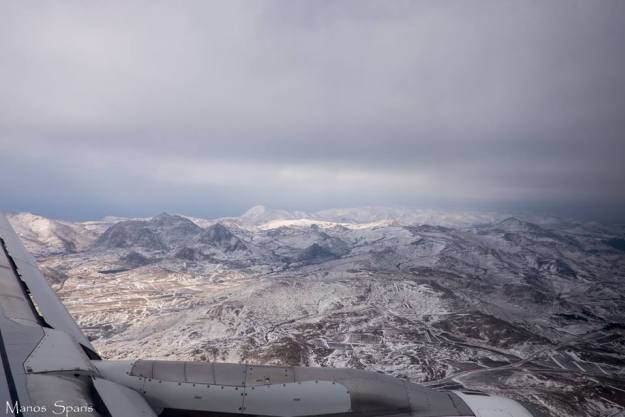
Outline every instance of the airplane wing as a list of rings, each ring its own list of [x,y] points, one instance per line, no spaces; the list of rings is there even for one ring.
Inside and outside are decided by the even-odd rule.
[[[37,268],[35,260],[25,249],[4,215],[0,212],[0,360],[2,364],[0,379],[0,405],[7,415],[25,416],[56,415],[67,406],[76,407],[78,411],[74,416],[98,415],[92,407],[91,376],[95,368],[90,360],[100,358]]]
[[[30,302],[26,298],[25,302],[36,308],[38,322],[43,325],[63,332],[69,335],[80,344],[90,358],[97,359],[98,355],[88,339],[82,332],[56,294],[48,284],[39,270],[36,261],[23,245],[21,241],[15,233],[4,215],[0,212],[0,236],[2,243],[4,255],[12,262],[12,266],[17,274],[18,283],[30,298]]]
[[[47,416],[173,417],[261,416],[398,417],[533,417],[524,407],[512,400],[488,395],[434,390],[400,379],[372,372],[347,369],[263,366],[240,364],[140,360],[130,361],[116,361],[102,360],[41,274],[32,256],[28,253],[4,216],[0,212],[0,362],[0,405],[7,415],[32,417]]]

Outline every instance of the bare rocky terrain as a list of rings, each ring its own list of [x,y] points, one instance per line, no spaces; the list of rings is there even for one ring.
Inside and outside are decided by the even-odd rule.
[[[618,416],[625,408],[625,228],[546,217],[512,217],[489,213],[450,213],[384,208],[329,210],[315,213],[293,212],[255,207],[238,218],[202,219],[165,214],[146,219],[107,218],[91,222],[62,222],[24,213],[8,217],[28,248],[35,254],[45,275],[103,356],[110,359],[153,358],[361,368],[378,371],[441,388],[465,388],[496,393],[521,400],[546,416]]]

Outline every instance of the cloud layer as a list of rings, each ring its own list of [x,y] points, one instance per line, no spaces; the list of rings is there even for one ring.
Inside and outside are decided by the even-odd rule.
[[[49,2],[42,4],[4,2],[0,7],[0,166],[3,210],[29,210],[66,217],[93,217],[105,214],[148,214],[165,209],[203,215],[235,214],[256,203],[307,209],[364,204],[443,205],[458,208],[509,208],[548,207],[557,211],[573,207],[615,215],[625,206],[625,4],[620,1],[593,3],[580,1],[526,2],[283,1],[273,2]]]

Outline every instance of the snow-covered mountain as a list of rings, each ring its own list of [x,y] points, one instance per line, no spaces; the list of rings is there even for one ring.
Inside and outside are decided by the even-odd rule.
[[[204,219],[165,214],[146,219],[110,219],[105,222],[67,223],[25,214],[10,216],[10,221],[36,255],[43,269],[69,308],[105,356],[112,358],[148,357],[367,368],[443,387],[460,387],[497,391],[534,404],[549,416],[599,415],[625,403],[625,288],[625,232],[622,228],[553,218],[508,216],[490,213],[450,213],[390,208],[336,209],[310,213],[269,209],[259,206],[236,218]]]
[[[302,219],[308,218],[312,215],[302,211],[292,212],[286,210],[274,209],[259,205],[251,208],[236,219],[239,223],[246,225],[260,225],[264,223],[267,223],[273,220]]]
[[[7,216],[17,233],[23,241],[27,248],[36,255],[44,255],[70,253],[83,250],[89,246],[97,237],[100,231],[97,224],[93,222],[79,223],[74,223],[55,220],[50,219],[29,213],[20,213]]]

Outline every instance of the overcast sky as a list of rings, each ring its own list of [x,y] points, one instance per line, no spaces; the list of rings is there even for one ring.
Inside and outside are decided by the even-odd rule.
[[[333,1],[230,1],[0,2],[0,210],[27,211],[68,219],[96,218],[105,215],[148,215],[166,211],[202,216],[237,215],[254,204],[310,210],[332,207],[384,205],[463,209],[539,210],[623,220],[625,204],[625,1],[618,1]]]

